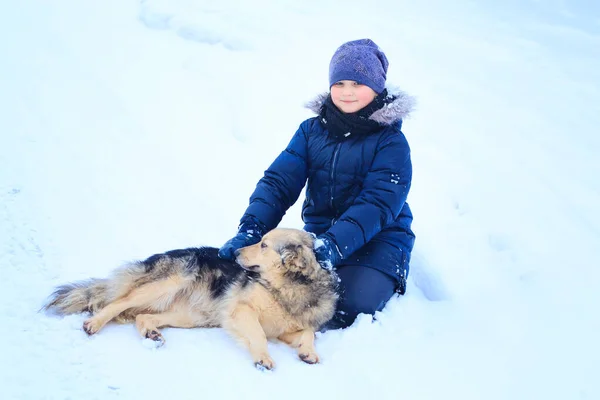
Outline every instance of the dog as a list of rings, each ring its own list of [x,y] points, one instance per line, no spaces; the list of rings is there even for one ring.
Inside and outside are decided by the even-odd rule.
[[[93,314],[83,324],[83,330],[89,335],[96,334],[110,321],[125,323],[134,322],[141,336],[155,341],[158,346],[164,344],[165,340],[159,328],[168,326],[182,328],[207,327],[222,327],[248,350],[256,367],[270,370],[276,365],[268,353],[267,339],[277,339],[295,348],[300,359],[310,365],[320,361],[314,345],[315,332],[333,317],[338,298],[337,281],[333,273],[319,266],[313,251],[314,235],[301,230],[278,228],[267,233],[259,243],[237,250],[235,262],[218,258],[218,248],[208,247],[180,249],[153,255],[145,260],[131,263],[115,270],[109,278],[76,282],[57,287],[42,309],[62,315],[86,312]]]

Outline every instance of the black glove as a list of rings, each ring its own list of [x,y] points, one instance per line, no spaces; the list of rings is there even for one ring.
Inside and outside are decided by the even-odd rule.
[[[219,249],[218,256],[223,259],[234,260],[236,259],[235,253],[238,249],[258,243],[264,234],[264,229],[261,228],[259,223],[252,218],[250,218],[243,222],[238,229],[238,234],[229,240]]]
[[[329,236],[325,235],[319,235],[316,239],[314,243],[314,252],[317,260],[323,269],[331,270],[339,264],[342,259],[342,256],[337,246],[333,240]]]

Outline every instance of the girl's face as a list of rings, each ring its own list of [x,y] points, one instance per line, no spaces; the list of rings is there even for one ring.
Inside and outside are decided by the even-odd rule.
[[[353,113],[359,111],[373,101],[378,94],[368,86],[360,84],[354,81],[347,80],[343,80],[333,84],[330,90],[332,99],[335,106],[344,113]]]

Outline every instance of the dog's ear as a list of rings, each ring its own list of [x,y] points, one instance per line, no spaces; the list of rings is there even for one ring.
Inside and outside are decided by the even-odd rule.
[[[297,266],[300,249],[302,245],[288,244],[282,248],[280,253],[283,265],[289,268],[292,267]]]
[[[302,263],[302,269],[306,269],[310,267],[316,268],[320,268],[320,267],[316,259],[315,253],[314,253],[312,245],[309,247],[305,245],[300,245],[299,253],[300,257],[299,257]]]
[[[288,245],[283,248],[281,254],[283,264],[289,268],[292,267],[292,268],[302,270],[308,267],[313,265],[317,262],[314,253],[311,248],[307,246],[302,244],[297,245],[293,243],[292,245]]]

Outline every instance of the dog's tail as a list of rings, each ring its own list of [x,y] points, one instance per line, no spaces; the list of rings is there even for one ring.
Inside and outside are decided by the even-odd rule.
[[[145,275],[144,266],[140,263],[132,263],[122,267],[114,272],[110,278],[102,279],[95,278],[83,281],[74,282],[57,287],[47,300],[41,310],[54,312],[59,315],[64,315],[85,312],[95,313],[110,303],[128,294]]]
[[[92,313],[104,307],[107,302],[108,288],[108,279],[90,279],[90,280],[75,282],[59,286],[51,295],[42,309],[46,311],[52,311],[60,315],[64,315],[78,313],[87,311]]]

